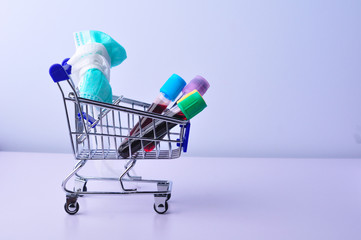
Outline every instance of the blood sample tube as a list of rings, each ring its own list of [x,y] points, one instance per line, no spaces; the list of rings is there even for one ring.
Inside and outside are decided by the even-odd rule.
[[[147,111],[150,112],[161,114],[167,107],[172,101],[174,101],[186,84],[186,83],[181,77],[176,74],[173,74],[165,83],[161,88],[160,90],[160,94],[158,96],[150,106]],[[146,126],[152,122],[152,118],[141,118],[139,122],[134,126],[130,132],[130,136],[134,136],[136,134],[140,131],[140,128],[144,129]],[[128,139],[124,139],[125,140],[121,143],[124,144],[128,141]]]
[[[201,76],[197,75],[183,88],[181,98],[180,96],[179,100],[189,93],[193,91],[193,90],[197,90],[200,94],[202,96],[204,95],[210,86],[210,85],[206,79]],[[153,142],[144,147],[144,149],[147,153],[148,152],[152,151],[155,147],[155,142]],[[177,104],[177,100],[174,105],[171,107],[175,107]]]
[[[193,117],[199,113],[207,106],[204,100],[198,91],[194,90],[186,95],[178,101],[177,105],[173,107],[166,112],[165,116],[170,116],[182,120],[189,120]],[[153,141],[149,140],[136,140],[132,139],[123,144],[118,148],[118,152],[122,158],[127,158],[141,149],[143,143],[143,147],[153,143]],[[155,128],[147,128],[141,137],[148,138],[154,138],[154,134],[157,140],[160,140],[166,136],[169,130],[178,125],[173,123],[168,123],[163,121],[156,124]]]

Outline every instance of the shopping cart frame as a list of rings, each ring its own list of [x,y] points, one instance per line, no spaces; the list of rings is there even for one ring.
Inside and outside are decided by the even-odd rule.
[[[144,179],[140,176],[132,176],[130,172],[134,167],[139,159],[171,159],[180,157],[182,150],[186,153],[190,127],[190,122],[146,111],[150,104],[123,97],[113,96],[113,104],[104,103],[79,97],[79,94],[70,75],[71,71],[71,66],[67,65],[67,59],[65,59],[62,64],[55,64],[51,66],[49,72],[53,80],[58,86],[62,95],[71,142],[72,149],[74,156],[78,161],[75,165],[73,170],[66,176],[62,183],[62,187],[66,194],[66,201],[64,208],[67,213],[72,215],[77,213],[79,209],[78,197],[97,195],[118,195],[141,194],[150,194],[154,195],[154,210],[160,214],[167,212],[168,208],[168,201],[171,197],[172,185],[172,181],[166,180],[162,180]],[[142,144],[142,149],[136,153],[130,153],[131,157],[127,161],[123,170],[118,178],[110,177],[84,176],[78,173],[86,164],[90,160],[101,160],[110,159],[115,160],[122,159],[116,151],[117,145],[116,138],[123,139],[133,139],[140,140]],[[122,131],[127,130],[131,127],[129,120],[130,116],[133,116],[133,127],[134,125],[134,116],[137,116],[139,120],[143,117],[151,118],[154,129],[157,123],[165,122],[175,124],[179,125],[179,133],[172,133],[168,130],[168,139],[159,139],[155,134],[152,140],[156,142],[156,147],[151,153],[146,153],[143,149],[143,142],[150,139],[145,138],[141,128],[139,136],[133,136],[129,134],[123,134]],[[120,183],[121,191],[88,191],[88,181],[114,181]],[[126,182],[146,184],[155,184],[157,190],[142,191],[135,188],[126,188],[124,184]],[[114,113],[122,113],[127,114],[128,118],[128,124],[125,128],[121,126],[121,120],[119,114],[119,127],[114,122]],[[105,149],[103,139],[113,137],[115,142],[114,149]],[[94,108],[100,109],[95,121],[91,123],[89,111],[90,105],[93,112]],[[72,113],[67,106],[74,103],[74,116],[76,124],[76,131],[71,123],[71,117]],[[169,150],[162,150],[158,148],[160,142],[165,142],[169,145]],[[74,177],[74,185],[72,189],[67,187],[67,182]],[[113,125],[108,123],[108,116],[113,115]],[[171,140],[170,133],[180,137],[175,140]],[[101,147],[98,148],[97,138],[101,139]],[[110,126],[114,128],[114,132],[110,135],[109,131]],[[129,105],[133,107],[127,107],[119,105],[120,103]],[[109,129],[107,133],[102,132],[104,127]],[[100,125],[101,133],[95,131]],[[95,139],[96,143],[96,150],[92,145]],[[79,146],[83,146],[86,150],[79,150]],[[103,119],[107,120],[106,124],[102,123]],[[143,108],[142,111],[134,107]],[[118,133],[115,128],[120,128]],[[86,107],[86,113],[82,110]]]

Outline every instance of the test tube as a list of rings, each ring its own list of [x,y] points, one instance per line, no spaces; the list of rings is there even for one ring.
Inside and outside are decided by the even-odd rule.
[[[193,90],[178,101],[176,106],[173,107],[166,112],[165,116],[174,117],[181,120],[189,120],[199,113],[207,106],[204,100],[200,94],[197,90]],[[132,152],[132,154],[138,151],[142,148],[142,140],[143,142],[143,147],[153,143],[153,140],[144,140],[130,139],[126,143],[121,145],[118,149],[119,155],[123,158],[128,158]],[[162,121],[163,122],[158,122],[154,128],[148,127],[142,135],[142,137],[147,138],[154,138],[154,135],[157,136],[156,140],[159,140],[166,136],[169,130],[178,125],[173,123],[169,123]]]
[[[160,89],[160,93],[150,106],[147,111],[150,112],[161,114],[167,107],[172,101],[174,101],[186,84],[186,83],[181,77],[176,74],[173,74],[165,83]],[[134,136],[136,134],[140,131],[140,128],[144,129],[146,126],[152,122],[152,118],[141,118],[139,122],[132,128],[130,132],[130,136]],[[123,143],[122,144],[128,141],[128,139],[124,139]]]
[[[197,90],[202,97],[207,91],[210,86],[209,82],[204,78],[201,76],[197,75],[184,87],[182,91],[182,95],[180,96],[179,100],[189,93],[195,90]],[[153,142],[144,147],[144,149],[147,153],[148,152],[152,151],[155,147],[155,142]],[[172,107],[172,108],[176,106],[178,101],[176,101]],[[179,117],[175,115],[174,117],[178,117],[177,118]]]

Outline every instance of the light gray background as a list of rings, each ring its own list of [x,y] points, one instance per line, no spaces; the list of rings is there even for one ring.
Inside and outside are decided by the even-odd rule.
[[[160,87],[172,73],[177,73],[189,81],[198,73],[209,80],[211,87],[205,98],[209,107],[192,121],[189,156],[288,157],[361,157],[361,147],[357,142],[357,136],[361,134],[361,67],[360,1],[183,1],[2,1],[0,9],[1,78],[0,97],[1,108],[0,129],[0,151],[71,152],[60,93],[48,74],[50,65],[72,55],[75,49],[72,33],[81,30],[94,29],[106,32],[124,46],[128,54],[128,60],[111,71],[111,83],[115,94],[150,102],[157,96]]]

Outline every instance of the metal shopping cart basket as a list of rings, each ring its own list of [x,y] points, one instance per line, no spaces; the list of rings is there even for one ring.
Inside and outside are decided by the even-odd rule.
[[[167,180],[154,180],[144,179],[140,176],[132,176],[129,171],[133,169],[138,159],[172,159],[180,157],[182,151],[186,153],[190,125],[189,121],[184,121],[158,114],[152,113],[146,111],[150,104],[121,97],[113,96],[113,104],[108,104],[79,97],[77,90],[70,76],[71,69],[64,59],[63,64],[55,64],[51,66],[49,72],[53,80],[59,87],[63,99],[72,149],[77,162],[74,168],[64,180],[62,186],[66,194],[66,202],[64,206],[66,212],[71,215],[77,213],[79,209],[78,197],[94,195],[154,194],[154,210],[160,214],[165,213],[168,209],[167,201],[171,198],[172,182]],[[124,170],[117,178],[107,177],[89,177],[78,174],[80,170],[85,166],[88,160],[118,160],[122,159],[117,150],[122,141],[136,140],[142,144],[142,148],[138,152],[129,153],[130,157],[126,161]],[[120,186],[119,191],[89,191],[88,181],[113,181]],[[155,133],[150,137],[143,134],[160,122],[177,126],[167,133],[165,137],[161,138]],[[130,135],[130,131],[138,121],[145,117],[152,119],[152,126],[148,126],[148,130],[140,128],[140,132],[137,136]],[[127,188],[125,183],[130,183],[152,185],[152,190],[142,191],[136,188]],[[143,143],[153,142],[155,147],[150,153],[143,150]],[[67,188],[67,182],[73,177],[74,181],[73,188]]]

